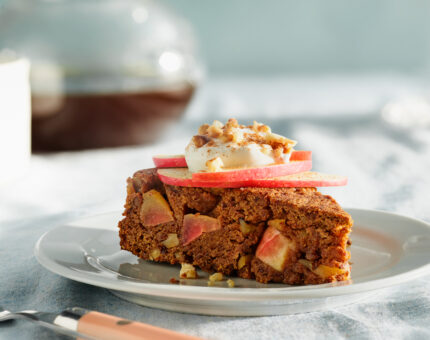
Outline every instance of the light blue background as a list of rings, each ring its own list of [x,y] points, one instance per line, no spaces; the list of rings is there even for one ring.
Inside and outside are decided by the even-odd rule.
[[[430,1],[420,0],[362,0],[356,1],[334,0],[325,1],[317,0],[298,1],[294,0],[216,0],[165,0],[165,2],[189,19],[194,26],[200,41],[201,50],[211,70],[216,73],[262,73],[295,72],[306,73],[340,71],[394,71],[416,72],[427,68],[430,57],[429,38],[430,34]]]
[[[189,20],[194,27],[199,40],[201,53],[212,74],[249,74],[308,73],[394,71],[419,73],[430,69],[430,1],[422,0],[362,0],[356,1],[334,0],[307,0],[303,1],[291,0],[152,0],[162,1]],[[6,0],[0,0],[0,4]]]

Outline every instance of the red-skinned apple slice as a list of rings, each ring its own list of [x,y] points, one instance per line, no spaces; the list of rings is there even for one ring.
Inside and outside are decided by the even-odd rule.
[[[242,181],[232,182],[212,182],[196,181],[192,179],[192,173],[186,168],[172,168],[168,169],[158,169],[158,175],[161,181],[166,184],[178,186],[193,187],[207,187],[230,188],[237,188],[241,187],[246,186],[246,183]]]
[[[307,151],[297,150],[293,150],[290,157],[290,161],[297,161],[312,160],[312,151]]]
[[[154,163],[157,168],[170,168],[187,167],[187,164],[184,155],[157,155],[152,158]]]
[[[339,186],[343,186],[347,184],[347,177],[343,176],[334,175],[308,171],[304,172],[290,175],[273,178],[263,179],[259,179],[247,181],[246,185],[252,187],[278,188],[281,187],[318,187]]]
[[[192,179],[197,182],[226,182],[230,183],[234,182],[277,177],[301,172],[310,170],[312,167],[312,161],[307,160],[305,161],[293,161],[281,164],[268,165],[256,168],[248,168],[214,172],[198,172],[192,174]]]
[[[193,186],[191,172],[189,172],[188,168],[172,168],[170,169],[158,169],[157,172],[160,179],[164,184],[166,184],[178,186],[188,186],[192,187]]]
[[[183,243],[185,246],[200,236],[202,233],[215,231],[221,228],[220,222],[215,218],[209,216],[197,214],[188,214],[184,216],[183,223]]]
[[[285,263],[287,259],[289,250],[295,250],[295,244],[290,240],[286,237],[281,234],[282,233],[273,226],[269,226],[265,231],[261,240],[257,248],[256,255],[260,260],[268,265],[278,271],[283,271]]]
[[[209,187],[228,188],[251,187],[265,187],[269,188],[286,187],[316,187],[339,186],[347,185],[347,177],[334,175],[324,174],[316,172],[305,172],[286,176],[256,180],[229,182],[214,182],[196,181],[192,179],[192,175],[187,168],[174,168],[172,169],[159,169],[158,174],[161,181],[166,184],[191,187]]]

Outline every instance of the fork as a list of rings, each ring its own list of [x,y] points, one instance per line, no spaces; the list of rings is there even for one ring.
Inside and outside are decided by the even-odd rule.
[[[202,340],[199,338],[179,333],[169,330],[138,322],[119,318],[114,316],[94,311],[90,311],[77,307],[67,309],[59,314],[55,313],[49,313],[32,310],[27,310],[14,313],[4,309],[0,305],[0,322],[16,319],[23,319],[37,323],[42,326],[61,334],[93,340],[97,339],[104,340],[114,340],[118,339],[131,340],[161,340],[165,339],[178,340]]]
[[[11,320],[22,319],[27,320],[38,324],[44,327],[52,330],[58,333],[70,336],[76,337],[80,337],[86,339],[96,339],[96,338],[81,334],[76,331],[69,329],[58,324],[58,320],[64,312],[60,314],[52,313],[40,312],[33,310],[26,310],[18,312],[12,312],[7,310],[0,306],[0,322],[13,321]]]

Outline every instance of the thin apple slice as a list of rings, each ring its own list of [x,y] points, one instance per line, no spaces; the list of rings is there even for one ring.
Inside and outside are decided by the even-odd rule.
[[[157,168],[170,168],[187,167],[187,164],[184,155],[156,155],[152,157],[154,163]]]
[[[251,180],[246,183],[247,186],[254,187],[276,188],[283,187],[318,187],[339,186],[343,186],[347,184],[347,177],[343,176],[334,175],[308,171],[304,172],[290,175],[273,178]]]
[[[158,175],[161,181],[166,184],[178,186],[193,187],[206,187],[229,188],[237,188],[241,187],[246,186],[246,182],[212,182],[196,181],[192,179],[192,173],[186,168],[173,168],[167,169],[158,169]]]
[[[257,168],[248,168],[214,172],[198,172],[192,174],[192,179],[197,182],[226,182],[231,183],[235,182],[277,177],[307,171],[312,168],[312,161],[307,160],[305,161],[293,161],[282,164],[277,164],[259,167]]]
[[[172,168],[170,169],[159,169],[158,174],[161,181],[166,184],[178,186],[197,187],[237,188],[244,187],[264,187],[268,188],[291,187],[318,187],[339,186],[343,186],[347,184],[347,177],[343,176],[324,174],[316,172],[305,172],[291,175],[272,178],[237,181],[227,182],[229,181],[214,181],[210,182],[193,180],[191,172],[190,173],[187,168]]]
[[[312,160],[312,151],[297,150],[293,150],[290,156],[290,161],[297,161]]]
[[[280,231],[273,226],[269,226],[265,231],[261,240],[257,248],[256,257],[274,269],[281,272],[284,268],[286,260],[287,260],[289,251],[295,249],[295,243],[283,235],[282,235]]]
[[[169,168],[165,169],[158,169],[157,172],[160,179],[164,184],[179,186],[187,186],[192,187],[193,185],[191,172],[189,172],[188,168]]]
[[[209,216],[197,214],[188,214],[184,216],[183,223],[183,243],[185,246],[197,238],[203,233],[207,232],[211,232],[220,229],[221,227],[219,220],[215,218]]]

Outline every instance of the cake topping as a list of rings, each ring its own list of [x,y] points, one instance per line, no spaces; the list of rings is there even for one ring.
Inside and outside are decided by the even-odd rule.
[[[191,141],[186,148],[185,156],[188,167],[191,172],[215,172],[224,170],[257,167],[273,164],[281,164],[287,162],[292,149],[296,142],[280,135],[272,133],[270,127],[254,121],[253,125],[248,126],[240,125],[236,119],[229,119],[225,125],[220,122],[215,120],[212,125],[205,124],[201,126],[198,131],[198,135],[193,136]]]

